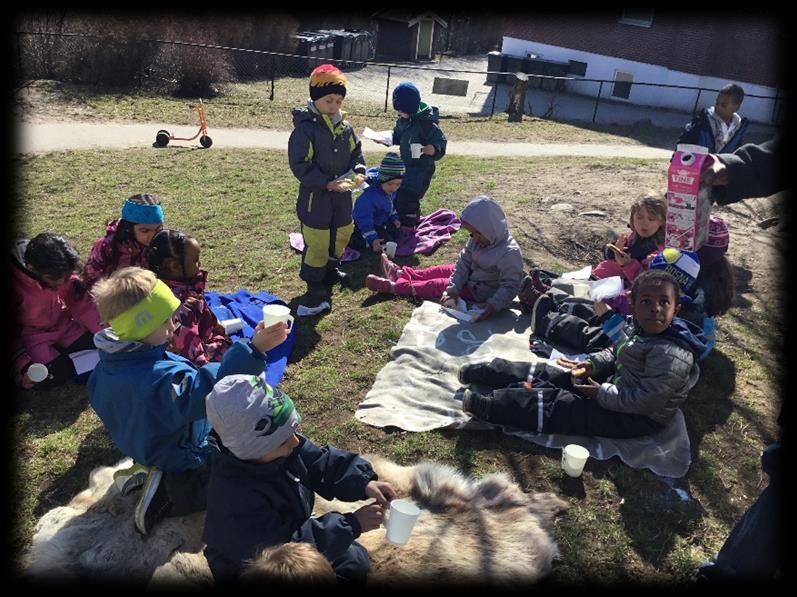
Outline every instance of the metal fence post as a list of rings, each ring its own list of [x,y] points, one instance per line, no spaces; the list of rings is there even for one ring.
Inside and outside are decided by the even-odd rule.
[[[494,114],[495,106],[498,93],[498,92],[500,88],[500,83],[499,79],[496,79],[495,85],[493,87],[493,99],[491,109],[490,118],[492,118]]]
[[[702,88],[698,88],[698,93],[693,107],[692,116],[694,116],[696,112],[700,96],[702,92]]]
[[[276,66],[276,56],[272,54],[272,58],[271,81],[271,87],[270,100],[273,101],[275,96],[275,88]]]
[[[386,91],[385,100],[385,104],[384,111],[387,112],[388,99],[389,95],[390,82],[391,66],[388,66],[387,77]]]
[[[137,49],[138,69],[138,83],[139,91],[142,87],[142,69],[143,71],[142,58],[141,43],[137,41],[136,45]]]
[[[592,122],[595,123],[596,116],[598,107],[598,103],[601,95],[603,83],[605,81],[601,80],[600,83],[599,90],[596,99],[593,115]]]

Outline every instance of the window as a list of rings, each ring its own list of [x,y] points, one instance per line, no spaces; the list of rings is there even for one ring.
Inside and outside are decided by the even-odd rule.
[[[613,84],[612,96],[625,99],[629,98],[633,78],[633,74],[619,71],[615,71],[614,86]]]
[[[568,68],[567,70],[568,74],[579,76],[585,76],[587,68],[587,63],[573,60],[568,60]]]
[[[653,10],[635,9],[624,9],[621,15],[620,23],[642,27],[646,27],[648,28],[652,26],[653,18]]]

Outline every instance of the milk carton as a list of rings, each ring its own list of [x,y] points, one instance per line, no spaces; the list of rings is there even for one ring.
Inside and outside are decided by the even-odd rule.
[[[668,169],[667,200],[667,207],[665,231],[665,246],[695,251],[707,241],[711,199],[711,187],[707,185],[700,185],[700,175],[711,163],[707,148],[695,145],[679,144]]]

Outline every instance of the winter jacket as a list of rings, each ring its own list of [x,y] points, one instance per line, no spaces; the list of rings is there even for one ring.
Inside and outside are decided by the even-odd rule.
[[[78,275],[73,275],[59,288],[44,287],[25,266],[24,255],[29,240],[18,240],[12,250],[10,269],[10,302],[14,320],[16,324],[12,344],[12,373],[18,386],[29,388],[35,385],[25,377],[26,368],[33,362],[48,363],[54,360],[61,354],[54,346],[67,347],[87,332],[94,333],[103,328],[96,306]]]
[[[437,123],[439,119],[434,108],[421,101],[418,112],[408,118],[397,117],[393,132],[393,144],[400,146],[400,155],[405,167],[405,174],[401,184],[404,189],[419,192],[423,190],[424,182],[429,178],[428,171],[434,169],[434,163],[444,157],[446,151],[447,139]],[[433,156],[422,154],[420,158],[413,159],[410,145],[418,143],[425,145],[434,145],[436,151]]]
[[[213,433],[211,469],[203,540],[206,544],[205,553],[213,575],[217,580],[238,577],[244,560],[252,558],[263,548],[292,541],[309,542],[329,560],[333,560],[345,552],[362,531],[354,513],[331,512],[318,517],[312,517],[315,491],[327,500],[336,499],[349,502],[365,499],[365,486],[377,477],[370,464],[359,455],[329,446],[319,447],[300,435],[300,445],[288,456],[266,463],[238,459],[220,444],[220,440]]]
[[[592,376],[600,378],[612,375],[611,380],[602,384],[598,391],[597,401],[600,406],[610,410],[645,415],[657,422],[666,424],[697,382],[699,377],[699,367],[695,361],[704,352],[706,345],[702,330],[690,323],[676,317],[668,329],[658,335],[646,336],[637,328],[629,338],[588,357],[593,369]]]
[[[345,112],[341,111],[338,118],[332,118],[317,111],[312,101],[308,101],[307,106],[292,110],[294,129],[289,137],[288,150],[288,157],[291,170],[300,183],[297,200],[297,214],[302,222],[308,226],[321,229],[329,228],[328,221],[316,222],[312,216],[315,211],[312,206],[316,202],[331,202],[333,197],[345,195],[351,196],[350,192],[340,193],[326,190],[326,184],[350,171],[364,174],[366,169],[360,142],[353,128],[344,118]]]
[[[728,186],[716,186],[712,188],[712,200],[721,205],[725,205],[739,201],[743,199],[755,197],[766,197],[783,190],[789,187],[781,165],[783,140],[780,136],[758,145],[748,143],[732,153],[722,153],[717,156],[720,161],[726,165],[728,177]]]
[[[127,240],[121,243],[118,248],[118,260],[113,263],[111,242],[117,231],[120,219],[116,219],[108,224],[106,230],[106,235],[96,241],[91,250],[83,272],[83,278],[89,290],[98,280],[109,275],[118,269],[131,266],[147,267],[143,252],[146,247],[134,239]]]
[[[712,118],[717,118],[710,114],[710,108],[703,108],[685,127],[675,144],[689,144],[702,146],[707,148],[709,153],[716,153],[721,152],[730,153],[741,146],[743,137],[750,123],[747,118],[741,116],[739,124],[725,145],[721,147],[717,147],[715,132],[711,122]]]
[[[168,280],[162,280],[173,292],[178,299],[183,303],[173,316],[173,320],[181,325],[174,333],[171,344],[175,353],[185,357],[200,368],[210,362],[219,362],[228,348],[232,345],[232,340],[224,334],[215,332],[214,328],[218,325],[218,319],[205,300],[205,289],[207,272],[203,270],[193,279],[187,282]],[[195,299],[187,304],[187,298]]]
[[[211,363],[199,369],[185,358],[166,351],[166,344],[154,347],[140,342],[120,340],[109,328],[95,334],[95,344],[99,350],[100,360],[90,377],[87,386],[91,406],[103,422],[118,448],[133,460],[146,466],[155,466],[165,471],[183,471],[195,468],[205,463],[207,454],[207,436],[211,426],[206,418],[205,398],[217,380],[231,374],[261,374],[265,369],[265,356],[248,341],[238,341],[226,352],[221,363]]]
[[[472,238],[468,240],[458,258],[446,292],[459,294],[466,285],[477,303],[488,302],[496,312],[509,306],[517,295],[525,272],[520,248],[509,232],[504,214],[500,206],[491,197],[481,196],[468,204],[463,211],[461,220],[466,221],[473,226],[491,242],[487,247],[482,247]]]
[[[598,279],[616,275],[622,276],[625,287],[630,287],[631,283],[639,274],[648,269],[653,258],[665,248],[664,243],[658,244],[653,237],[642,238],[632,231],[628,235],[625,246],[620,248],[627,252],[632,257],[624,266],[620,266],[614,258],[614,252],[608,246],[604,250],[604,260],[595,266],[592,273]]]
[[[372,246],[373,242],[379,238],[376,228],[390,222],[398,221],[398,215],[394,207],[395,194],[388,195],[383,189],[377,178],[379,168],[371,168],[366,171],[369,181],[369,186],[356,200],[353,207],[352,216],[358,229],[362,235],[368,247]]]

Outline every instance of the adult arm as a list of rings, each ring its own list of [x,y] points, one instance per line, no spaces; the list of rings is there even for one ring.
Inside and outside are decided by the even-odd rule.
[[[732,153],[716,155],[718,162],[709,169],[706,180],[715,186],[712,197],[718,205],[725,205],[753,197],[767,197],[786,188],[785,178],[779,168],[780,139],[776,138],[758,145],[752,144],[744,145]]]

